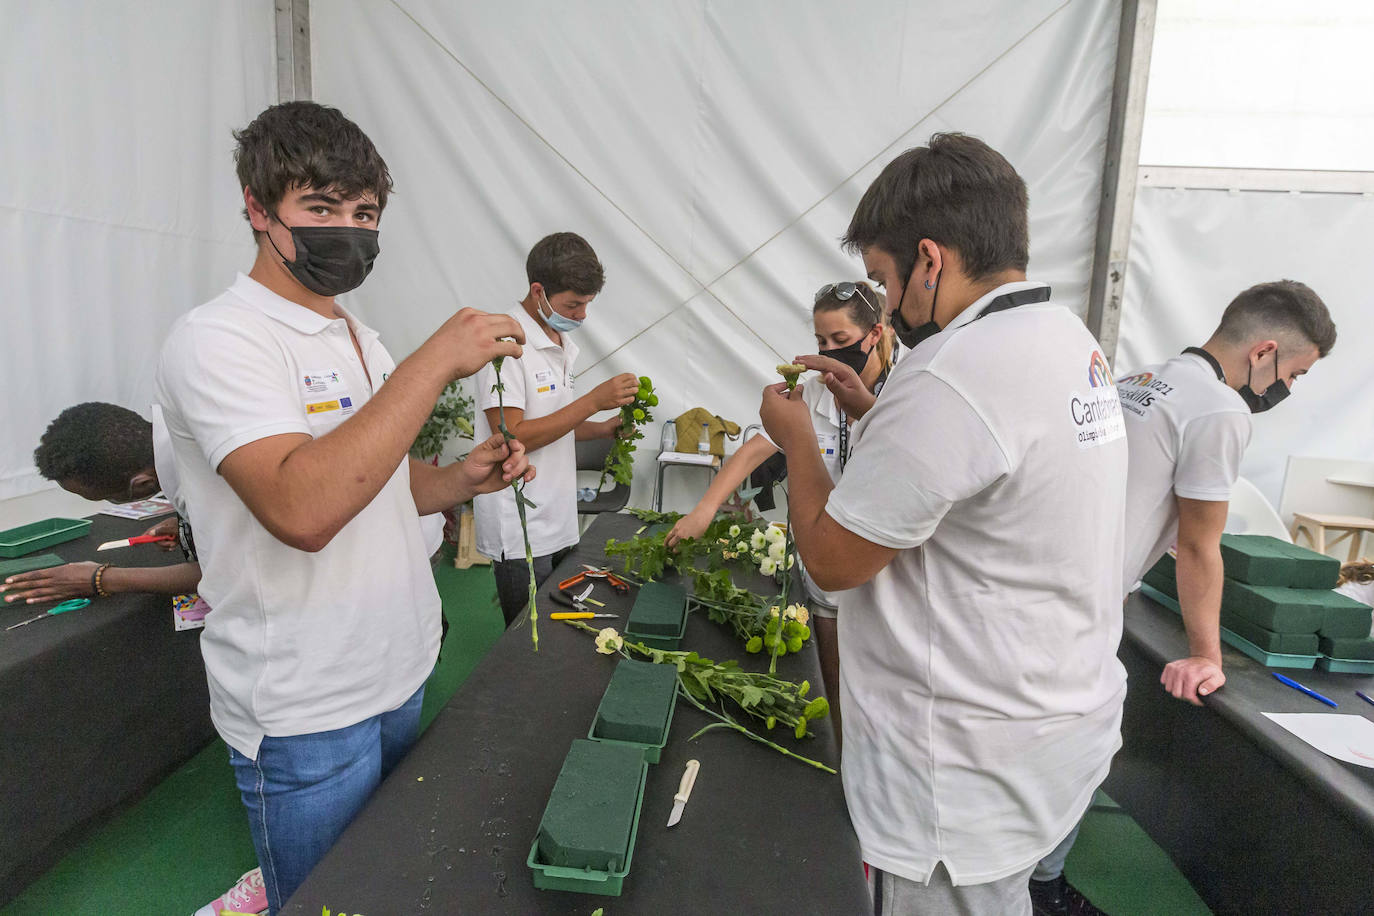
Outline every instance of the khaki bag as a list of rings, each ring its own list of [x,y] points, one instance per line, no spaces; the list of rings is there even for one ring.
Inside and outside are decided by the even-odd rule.
[[[677,438],[674,450],[681,453],[696,454],[702,434],[702,424],[706,425],[710,436],[709,445],[710,454],[724,458],[724,442],[727,437],[733,440],[739,437],[742,428],[737,424],[713,414],[704,408],[698,407],[690,410],[676,418],[675,423]]]

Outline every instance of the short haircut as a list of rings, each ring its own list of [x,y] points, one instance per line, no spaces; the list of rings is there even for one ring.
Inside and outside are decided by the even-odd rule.
[[[904,284],[911,274],[920,240],[928,238],[957,252],[966,275],[975,281],[1007,269],[1025,270],[1029,260],[1028,199],[1025,182],[1006,159],[981,140],[961,133],[936,133],[925,146],[907,150],[887,165],[865,192],[841,242],[847,250],[857,253],[876,245],[894,258]]]
[[[94,489],[114,490],[124,488],[136,474],[154,466],[152,424],[133,411],[117,405],[103,402],[87,402],[67,408],[50,423],[34,453],[34,461],[41,475],[49,480],[60,481],[72,479]]]
[[[580,295],[594,296],[600,292],[604,284],[604,269],[595,252],[587,241],[573,232],[558,232],[541,239],[529,252],[526,263],[528,283],[541,283],[548,297],[568,290]]]
[[[309,101],[292,101],[268,107],[244,129],[234,132],[236,169],[240,186],[249,188],[257,201],[272,215],[288,192],[295,187],[332,191],[349,200],[368,194],[375,195],[378,207],[384,209],[393,185],[387,165],[365,133],[337,109]]]
[[[1311,288],[1300,282],[1285,279],[1255,285],[1239,293],[1227,307],[1214,335],[1233,345],[1247,345],[1258,339],[1274,337],[1305,341],[1317,348],[1320,357],[1325,357],[1336,343],[1336,328],[1324,303]]]

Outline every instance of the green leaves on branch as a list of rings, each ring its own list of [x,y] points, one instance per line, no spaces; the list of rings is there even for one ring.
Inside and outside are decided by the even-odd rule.
[[[652,408],[658,405],[659,399],[653,392],[651,380],[646,376],[639,376],[639,387],[634,401],[620,409],[620,424],[604,464],[602,474],[598,484],[598,492],[604,486],[608,475],[618,484],[629,485],[632,479],[633,471],[633,455],[636,450],[635,441],[645,438],[641,428],[653,421]]]
[[[444,389],[429,417],[422,426],[410,449],[410,455],[421,460],[427,460],[441,454],[447,441],[456,436],[471,438],[473,434],[474,400],[463,393],[459,381],[455,380]]]

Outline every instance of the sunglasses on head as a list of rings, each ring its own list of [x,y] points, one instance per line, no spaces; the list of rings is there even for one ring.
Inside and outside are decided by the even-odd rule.
[[[847,281],[839,283],[829,283],[820,288],[814,296],[813,305],[820,302],[825,297],[833,294],[834,298],[841,302],[845,302],[857,294],[861,300],[873,310],[875,314],[879,311],[876,305],[869,300],[862,285]]]

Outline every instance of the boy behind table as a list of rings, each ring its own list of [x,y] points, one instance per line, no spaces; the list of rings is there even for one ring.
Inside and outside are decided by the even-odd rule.
[[[1220,547],[1231,494],[1252,429],[1251,415],[1268,410],[1287,397],[1297,380],[1334,346],[1337,331],[1322,300],[1307,285],[1289,280],[1257,284],[1239,293],[1227,307],[1216,330],[1201,347],[1190,347],[1171,359],[1117,379],[1129,449],[1123,586],[1130,589],[1172,544],[1177,546],[1176,576],[1180,606],[1189,643],[1189,657],[1168,662],[1160,681],[1174,697],[1194,704],[1224,685],[1219,624],[1224,575]],[[1087,916],[1099,912],[1064,876],[1064,865],[1077,833],[1077,827],[1037,865],[1030,886],[1037,916]]]
[[[605,381],[580,398],[574,393],[574,363],[579,352],[573,333],[586,318],[588,308],[604,284],[604,269],[590,245],[574,232],[559,232],[541,239],[530,251],[526,263],[528,287],[526,297],[506,314],[523,328],[526,344],[522,357],[503,361],[500,377],[507,428],[527,447],[530,463],[539,468],[539,477],[523,491],[535,507],[526,509],[536,585],[540,585],[580,540],[576,504],[576,440],[613,437],[620,428],[619,416],[592,422],[591,415],[631,403],[640,384],[636,376],[626,373]],[[524,540],[512,491],[503,490],[476,497],[476,548],[491,559],[503,615],[509,626],[527,604],[529,576]],[[496,370],[488,364],[476,376],[476,393],[479,410],[475,426],[479,438],[500,428]]]
[[[1117,393],[1096,342],[1070,310],[1054,303],[1048,285],[1026,279],[1029,240],[1026,185],[1005,158],[974,137],[941,133],[889,163],[865,193],[844,237],[893,304],[892,325],[907,351],[877,398],[835,382],[831,389],[847,414],[858,417],[850,460],[836,485],[824,470],[805,403],[778,386],[766,388],[760,413],[765,429],[788,457],[790,522],[800,555],[817,587],[843,591],[838,616],[846,799],[874,890],[876,914],[1031,913],[1027,883],[1033,866],[1076,824],[1117,749],[1126,675],[1115,655],[1121,632],[1120,576],[1127,458]]]
[[[153,402],[164,419],[183,502],[196,523],[202,594],[213,607],[201,640],[215,726],[226,742],[250,825],[271,912],[278,910],[415,740],[424,685],[438,651],[441,611],[417,516],[452,506],[483,490],[502,488],[530,471],[518,442],[508,448],[498,436],[479,443],[467,460],[440,469],[409,459],[406,452],[445,386],[498,356],[518,357],[524,331],[508,318],[462,309],[398,366],[373,332],[334,300],[365,281],[379,249],[378,223],[392,186],[387,166],[365,134],[338,111],[308,101],[270,107],[237,135],[236,169],[258,249],[254,266],[224,293],[178,320],[162,349]]]

